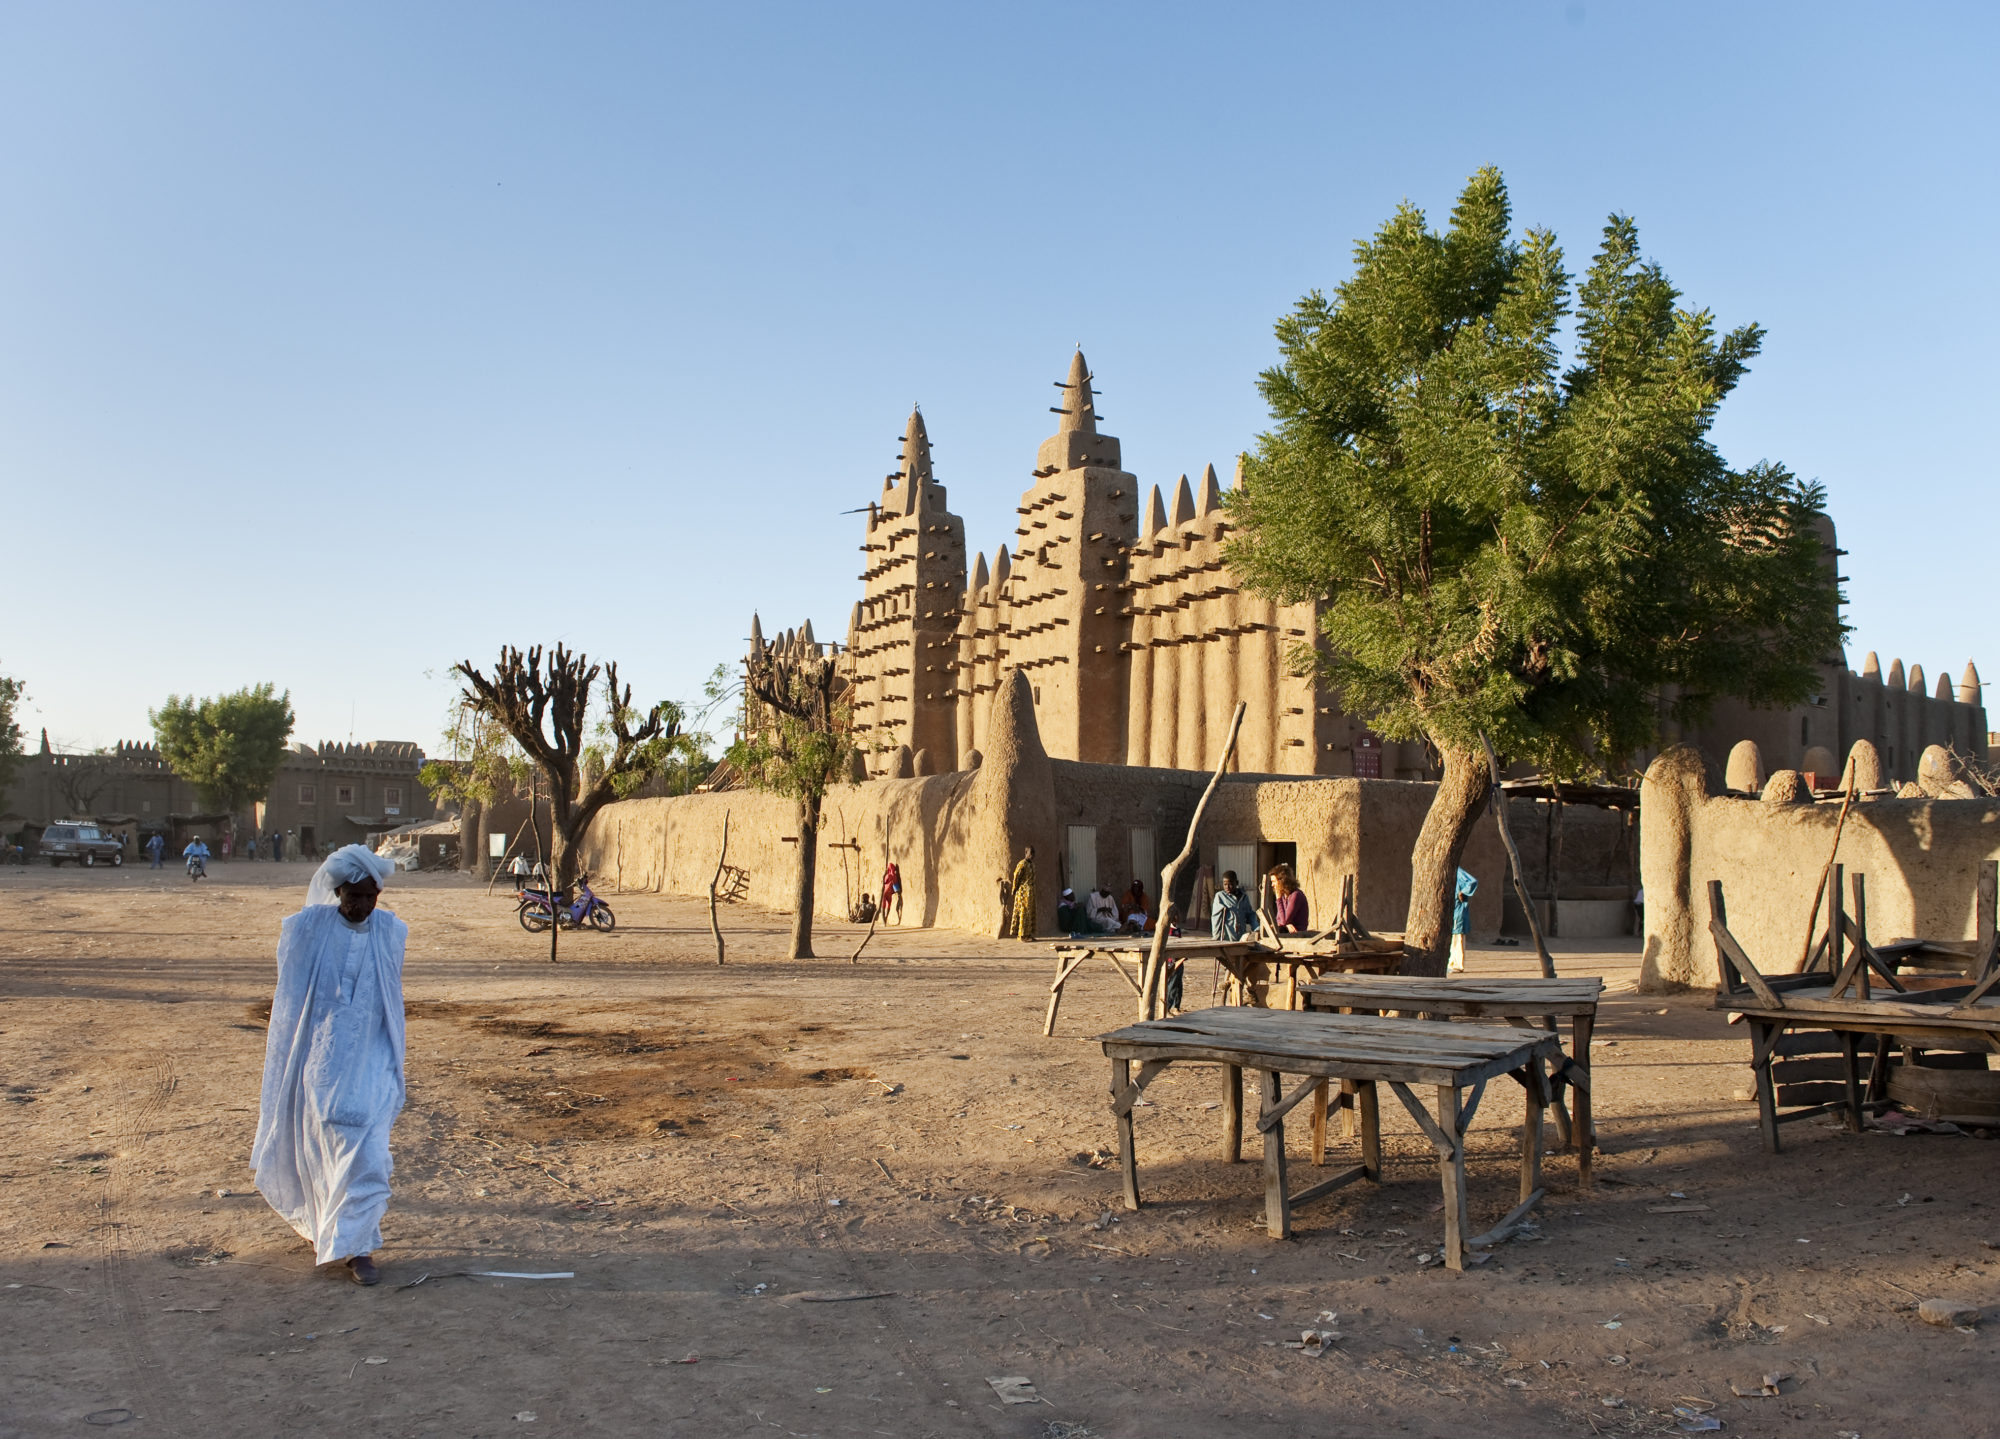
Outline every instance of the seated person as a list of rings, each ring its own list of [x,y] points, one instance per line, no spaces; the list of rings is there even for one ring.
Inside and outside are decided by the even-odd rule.
[[[1077,921],[1079,914],[1073,890],[1065,887],[1061,892],[1056,909],[1056,926],[1059,933],[1072,934],[1078,930]]]
[[[1211,911],[1211,936],[1218,941],[1239,941],[1252,938],[1262,921],[1246,895],[1241,889],[1235,871],[1224,871],[1221,888],[1215,894]]]
[[[1298,886],[1289,865],[1280,863],[1269,872],[1276,899],[1272,923],[1279,933],[1299,935],[1308,932],[1308,907],[1305,895]]]
[[[1117,901],[1108,889],[1100,885],[1088,896],[1085,907],[1085,916],[1088,928],[1093,932],[1108,934],[1117,932],[1120,927]]]
[[[1150,926],[1152,917],[1143,881],[1135,878],[1125,896],[1123,903],[1125,929],[1130,933],[1144,934]]]

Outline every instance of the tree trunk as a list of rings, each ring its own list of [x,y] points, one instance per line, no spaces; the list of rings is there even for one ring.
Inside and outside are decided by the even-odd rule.
[[[462,872],[475,874],[482,879],[486,878],[484,871],[488,832],[487,809],[478,799],[469,799],[463,802],[460,825],[460,867]]]
[[[1448,959],[1457,872],[1467,839],[1492,794],[1492,779],[1484,754],[1469,749],[1441,748],[1442,777],[1412,853],[1412,885],[1404,935],[1405,955],[1400,972],[1409,975],[1435,977],[1444,975]]]
[[[795,912],[789,957],[795,959],[813,958],[812,935],[816,875],[817,841],[821,804],[816,797],[800,802],[798,832],[799,859],[795,895]]]

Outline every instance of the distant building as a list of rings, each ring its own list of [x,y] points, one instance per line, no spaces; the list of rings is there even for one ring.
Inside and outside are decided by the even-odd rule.
[[[102,754],[54,753],[44,732],[39,752],[23,758],[0,806],[0,833],[11,835],[25,828],[33,836],[50,822],[68,818],[93,818],[126,835],[133,854],[153,832],[169,838],[197,831],[212,837],[231,829],[237,854],[253,833],[287,832],[289,857],[311,856],[345,844],[364,841],[369,834],[436,817],[436,805],[416,779],[426,757],[418,744],[392,741],[289,746],[268,795],[234,817],[209,814],[196,788],[174,774],[154,744],[123,741]]]

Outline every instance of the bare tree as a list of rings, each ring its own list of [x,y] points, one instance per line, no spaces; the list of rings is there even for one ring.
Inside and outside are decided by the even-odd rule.
[[[100,752],[85,754],[57,755],[53,773],[54,785],[64,800],[66,817],[87,818],[92,813],[98,797],[110,784],[115,776],[116,764],[114,757]]]
[[[798,867],[794,901],[795,909],[790,958],[813,958],[812,929],[816,884],[817,837],[826,790],[845,777],[853,745],[846,683],[833,650],[813,643],[809,629],[785,642],[754,639],[746,660],[743,734],[729,754],[730,761],[752,784],[798,801]]]
[[[500,724],[548,779],[552,822],[550,865],[552,883],[560,891],[574,883],[577,871],[576,847],[602,806],[640,787],[688,743],[677,704],[658,702],[641,718],[631,705],[631,686],[620,687],[616,663],[597,664],[559,644],[549,653],[546,670],[540,645],[526,652],[504,646],[491,679],[467,660],[452,667],[466,681],[465,699]],[[614,744],[595,777],[586,778],[584,762],[593,689],[601,671],[605,683],[603,732]]]

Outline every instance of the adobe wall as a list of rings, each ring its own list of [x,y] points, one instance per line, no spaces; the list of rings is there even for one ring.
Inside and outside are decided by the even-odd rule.
[[[1766,973],[1792,973],[1798,967],[1815,889],[1833,847],[1840,801],[1778,803],[1721,791],[1721,773],[1697,751],[1681,745],[1655,759],[1643,782],[1642,880],[1646,899],[1641,988],[1652,991],[1716,984],[1717,970],[1709,923],[1708,881],[1721,879],[1729,928],[1754,963]],[[1866,874],[1869,937],[1879,943],[1898,938],[1965,939],[1972,937],[1975,880],[1980,861],[2000,856],[2000,799],[1899,799],[1880,796],[1855,803],[1840,834],[1838,859],[1849,874]]]
[[[1015,673],[996,696],[991,751],[979,769],[932,776],[835,786],[822,804],[814,908],[820,917],[845,919],[850,895],[874,891],[889,858],[897,862],[904,882],[904,921],[990,934],[1001,928],[996,879],[1010,874],[1024,847],[1032,844],[1037,854],[1039,931],[1054,929],[1058,842],[1051,766],[1035,730],[1032,697],[1025,677]],[[798,833],[796,803],[764,793],[736,792],[617,802],[601,810],[583,841],[583,865],[608,886],[705,896],[721,850],[724,818],[729,816],[729,864],[749,871],[747,900],[775,909],[790,909],[797,880],[797,845],[783,840]],[[852,841],[861,849],[834,848]]]

